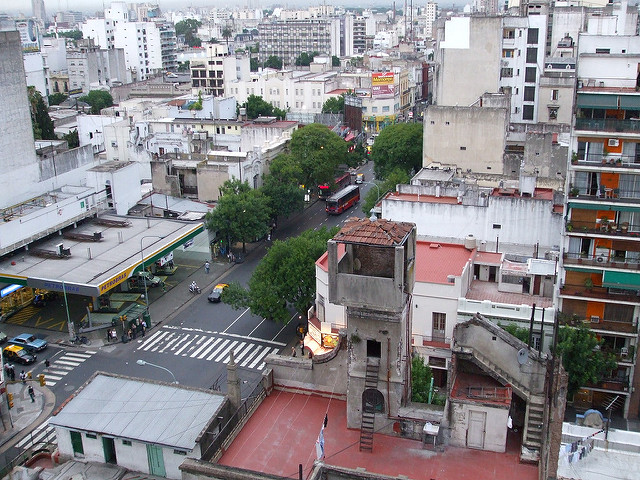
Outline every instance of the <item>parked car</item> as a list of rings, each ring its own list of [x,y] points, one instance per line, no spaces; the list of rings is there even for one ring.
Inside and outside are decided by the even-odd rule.
[[[3,349],[3,355],[5,359],[10,362],[25,364],[25,365],[33,363],[36,361],[36,356],[31,354],[23,348],[17,345],[9,345]]]
[[[208,297],[209,302],[216,303],[220,302],[222,293],[228,286],[228,284],[222,284],[222,283],[216,285],[211,292]]]
[[[160,278],[147,271],[139,271],[134,274],[133,278],[135,278],[140,284],[144,284],[145,280],[148,287],[155,287],[159,286],[162,282]]]
[[[9,340],[9,345],[16,345],[22,347],[29,352],[36,352],[44,350],[48,344],[45,340],[37,338],[31,334],[24,333],[13,338]]]
[[[0,332],[0,344],[1,344],[7,341],[7,336],[4,332]]]

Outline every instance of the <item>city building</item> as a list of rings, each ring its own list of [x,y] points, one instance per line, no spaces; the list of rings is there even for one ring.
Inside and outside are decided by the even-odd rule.
[[[32,12],[33,17],[37,19],[43,27],[47,21],[47,17],[45,7],[44,0],[31,0]]]
[[[68,73],[69,90],[75,93],[82,93],[86,94],[91,90],[102,89],[108,89],[113,86],[131,82],[131,71],[126,68],[125,50],[121,48],[101,48],[94,44],[94,39],[80,39],[76,45],[67,49],[66,58]]]
[[[204,45],[206,52],[206,56],[190,60],[190,67],[192,86],[192,93],[195,95],[201,94],[219,97],[225,96],[225,91],[228,91],[227,87],[230,83],[248,79],[250,72],[250,63],[248,55],[244,54],[230,54],[227,44],[218,44],[208,43]]]

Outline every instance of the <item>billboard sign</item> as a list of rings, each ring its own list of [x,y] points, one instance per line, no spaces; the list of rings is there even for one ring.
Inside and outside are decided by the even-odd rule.
[[[16,28],[20,34],[23,51],[24,53],[32,52],[36,52],[40,51],[40,42],[38,25],[31,19],[26,20],[19,20],[15,22]]]
[[[372,96],[390,95],[394,95],[394,72],[384,72],[382,73],[372,73]]]

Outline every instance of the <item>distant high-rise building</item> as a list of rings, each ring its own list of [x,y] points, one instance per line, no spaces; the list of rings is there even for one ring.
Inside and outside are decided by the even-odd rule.
[[[37,18],[43,25],[47,19],[45,9],[44,0],[31,0],[32,7],[32,11],[33,17]]]

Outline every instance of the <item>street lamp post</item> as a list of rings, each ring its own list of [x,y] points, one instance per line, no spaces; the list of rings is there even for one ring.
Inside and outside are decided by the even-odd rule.
[[[147,365],[161,369],[169,373],[173,379],[173,384],[177,384],[179,383],[176,379],[175,375],[168,369],[165,367],[145,361],[139,358],[136,362],[138,365],[145,366]]]
[[[147,316],[149,313],[149,307],[147,285],[145,271],[145,262],[143,250],[143,240],[146,238],[156,238],[161,239],[165,237],[155,235],[146,235],[140,238],[140,248],[142,264],[143,280],[144,285],[145,305],[145,309]]]
[[[369,219],[373,221],[377,219],[377,217],[374,211],[375,207],[375,206],[380,198],[380,189],[378,184],[373,182],[362,182],[363,184],[367,184],[375,186],[377,189],[377,197],[373,207],[370,211],[371,215]]]

